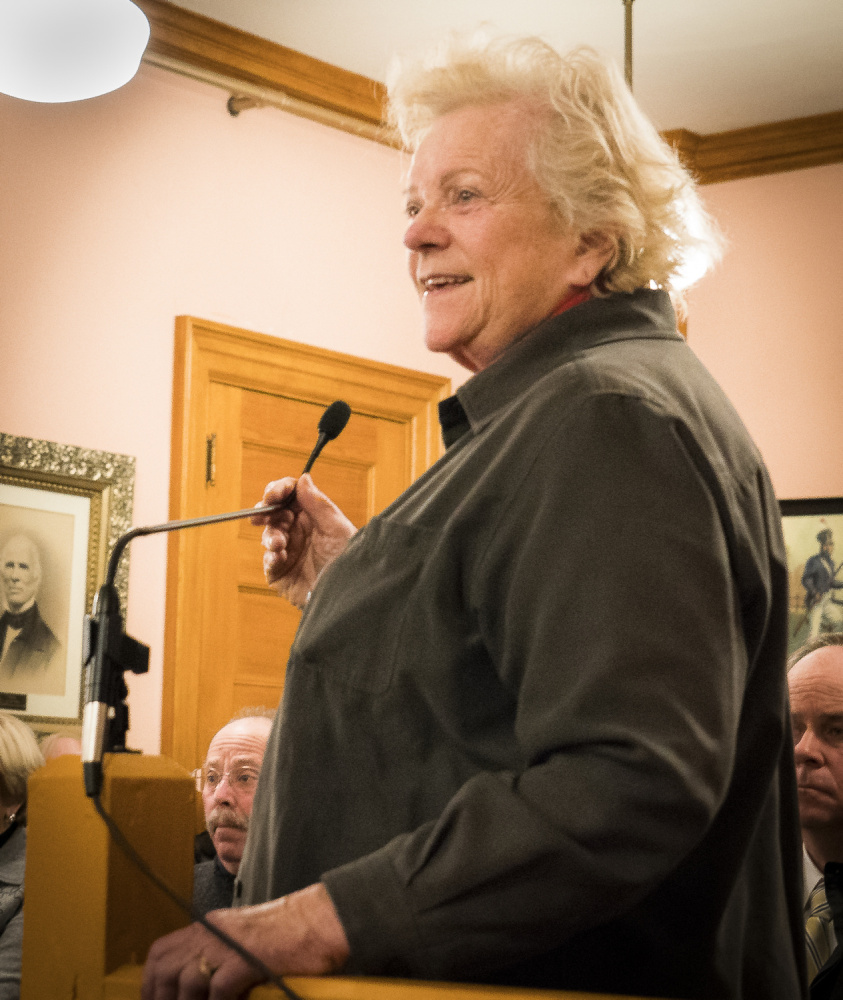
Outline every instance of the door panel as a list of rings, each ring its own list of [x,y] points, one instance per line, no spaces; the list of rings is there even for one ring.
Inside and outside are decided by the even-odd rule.
[[[180,316],[176,330],[170,517],[179,518],[251,507],[260,499],[269,480],[299,475],[316,440],[318,422],[326,405],[336,398],[346,398],[353,411],[344,433],[327,445],[313,469],[314,480],[359,527],[398,496],[441,453],[435,404],[450,393],[449,380]],[[287,656],[301,615],[264,584],[259,528],[241,520],[170,535],[161,749],[191,769],[201,763],[211,735],[244,706],[276,707],[282,693]],[[213,475],[208,476],[207,441],[213,436],[215,448]]]

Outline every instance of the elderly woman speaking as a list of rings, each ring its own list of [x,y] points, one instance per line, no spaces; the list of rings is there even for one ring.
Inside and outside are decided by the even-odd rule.
[[[698,206],[690,179],[636,106],[616,71],[587,49],[562,57],[536,39],[451,44],[397,75],[390,88],[393,118],[413,155],[405,190],[409,273],[421,299],[427,347],[450,355],[475,374],[440,408],[446,454],[393,504],[358,532],[306,476],[289,510],[264,517],[264,567],[270,584],[305,610],[290,657],[281,717],[270,738],[236,895],[241,908],[214,915],[214,921],[279,974],[344,972],[685,998],[789,1000],[802,995],[799,869],[792,762],[785,709],[786,571],[776,500],[760,456],[731,406],[676,330],[670,293],[691,249],[707,249],[685,221]],[[157,942],[148,959],[143,998],[236,997],[261,975],[197,924]],[[267,504],[287,497],[295,482],[285,478],[267,487]]]

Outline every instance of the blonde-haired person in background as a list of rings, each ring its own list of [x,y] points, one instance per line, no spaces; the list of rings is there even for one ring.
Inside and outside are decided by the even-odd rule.
[[[44,760],[33,732],[23,721],[9,713],[0,710],[0,1000],[18,1000],[20,989],[21,955],[23,927],[24,876],[26,844],[26,816],[27,782],[30,774],[43,764]]]
[[[447,45],[389,82],[393,116],[412,155],[405,187],[405,245],[429,350],[447,353],[474,374],[440,409],[446,455],[360,532],[305,476],[289,509],[263,517],[264,570],[271,587],[305,609],[288,664],[282,706],[269,740],[235,892],[239,907],[213,917],[279,973],[354,973],[677,998],[793,1000],[804,993],[799,844],[785,682],[787,574],[777,501],[761,458],[730,404],[678,333],[671,299],[691,249],[713,251],[691,179],[636,106],[616,69],[588,49],[563,57],[536,38]],[[143,1000],[239,997],[258,975],[197,924],[155,943],[147,962]],[[289,477],[267,486],[265,502],[285,500],[296,483]],[[693,208],[701,236],[686,221]]]

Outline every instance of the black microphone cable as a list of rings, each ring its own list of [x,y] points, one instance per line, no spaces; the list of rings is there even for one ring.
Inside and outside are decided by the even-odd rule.
[[[259,958],[228,934],[212,924],[195,911],[191,903],[181,897],[153,872],[102,805],[100,798],[102,781],[101,743],[92,761],[88,759],[84,749],[91,740],[83,732],[83,768],[86,791],[114,841],[141,873],[194,921],[199,923],[261,974],[265,980],[278,987],[289,1000],[304,1000]],[[99,595],[103,595],[111,613],[119,616],[114,580],[119,559],[127,544],[135,537],[242,518],[285,508],[294,501],[296,488],[279,504],[222,514],[133,529],[119,538],[111,554],[106,575],[106,582]],[[337,400],[324,411],[318,425],[318,439],[301,475],[309,472],[326,443],[339,435],[349,420],[351,409],[345,401]],[[92,713],[94,725],[89,727],[92,737],[96,726],[103,727],[106,716],[104,704],[99,704],[101,696],[98,691],[103,682],[99,678],[97,684],[91,683],[88,701],[100,708],[99,717]],[[107,648],[106,626],[102,624],[102,650]],[[100,650],[99,659],[100,675],[104,670],[105,654]],[[113,590],[113,608],[108,601]],[[88,707],[86,703],[86,723],[88,716]]]
[[[189,916],[191,920],[200,924],[262,975],[266,981],[270,982],[281,990],[289,1000],[305,1000],[287,985],[282,977],[273,972],[265,963],[234,938],[211,923],[194,909],[192,904],[178,894],[154,873],[130,842],[100,801],[100,793],[90,797],[97,812],[105,824],[113,840],[128,858],[149,881]]]

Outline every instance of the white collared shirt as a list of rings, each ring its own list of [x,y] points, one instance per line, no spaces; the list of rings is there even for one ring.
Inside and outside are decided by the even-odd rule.
[[[811,893],[821,878],[823,878],[823,873],[816,865],[810,857],[803,843],[803,909],[807,906],[808,900]]]

